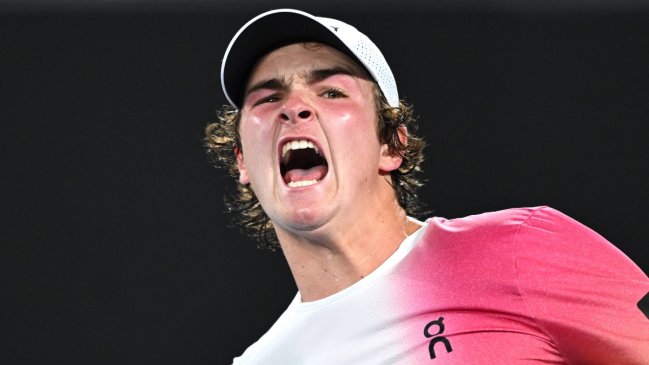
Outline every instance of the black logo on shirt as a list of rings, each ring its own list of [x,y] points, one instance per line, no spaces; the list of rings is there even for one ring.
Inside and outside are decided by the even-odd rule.
[[[440,335],[444,333],[445,327],[443,323],[444,317],[439,317],[438,319],[430,322],[426,325],[423,331],[426,338],[432,338],[429,345],[429,354],[431,359],[436,359],[435,346],[439,342],[443,343],[447,353],[452,352],[452,347],[449,341],[446,337]],[[437,327],[437,331],[435,334],[431,334],[431,327],[435,326]]]

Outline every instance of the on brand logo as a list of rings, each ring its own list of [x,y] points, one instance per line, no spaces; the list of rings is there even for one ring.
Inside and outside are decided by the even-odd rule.
[[[444,345],[447,353],[452,352],[452,347],[449,341],[446,337],[438,336],[444,333],[445,327],[443,323],[444,317],[439,317],[438,319],[430,322],[425,326],[424,330],[424,334],[426,338],[432,338],[429,345],[429,354],[431,359],[436,359],[435,346],[438,342],[442,342]],[[435,334],[431,334],[430,330],[432,326],[437,326],[438,330]]]

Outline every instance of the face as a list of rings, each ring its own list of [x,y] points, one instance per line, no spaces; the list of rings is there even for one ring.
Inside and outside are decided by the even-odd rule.
[[[311,44],[294,44],[277,49],[261,59],[251,74],[241,112],[240,128],[241,150],[237,158],[241,183],[250,185],[276,230],[298,234],[338,229],[363,217],[370,211],[380,210],[387,194],[395,195],[389,183],[389,172],[399,167],[401,159],[387,153],[387,146],[379,144],[376,129],[376,117],[373,86],[364,69],[342,53],[328,46]]]

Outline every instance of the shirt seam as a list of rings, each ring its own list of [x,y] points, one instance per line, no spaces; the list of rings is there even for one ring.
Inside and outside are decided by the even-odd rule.
[[[519,224],[514,234],[513,243],[513,263],[515,275],[515,286],[517,291],[528,314],[540,329],[552,342],[558,350],[559,350],[559,345],[555,338],[545,326],[541,322],[528,304],[521,288],[520,283],[518,267],[518,254],[519,234],[523,226],[527,226],[530,220],[531,220],[540,212],[549,210],[550,208],[546,206],[542,206],[534,209],[524,221]],[[566,363],[570,363],[560,351],[559,352],[561,356]]]

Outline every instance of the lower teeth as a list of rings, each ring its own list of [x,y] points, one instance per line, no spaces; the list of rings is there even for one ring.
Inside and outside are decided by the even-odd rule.
[[[296,181],[292,181],[288,183],[288,186],[291,187],[302,187],[312,185],[318,182],[315,179],[313,180]]]

